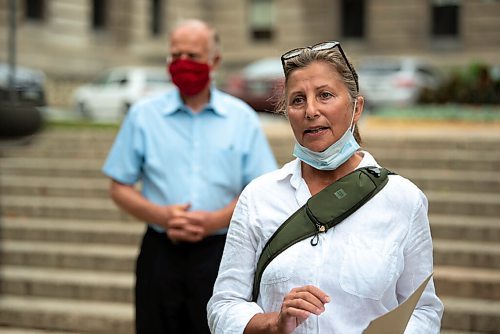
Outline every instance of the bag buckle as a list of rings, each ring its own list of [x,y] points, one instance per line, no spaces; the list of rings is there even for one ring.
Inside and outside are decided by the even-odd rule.
[[[368,167],[367,170],[369,173],[378,178],[379,177],[381,176],[381,170],[380,168],[375,166],[370,166],[372,167]]]

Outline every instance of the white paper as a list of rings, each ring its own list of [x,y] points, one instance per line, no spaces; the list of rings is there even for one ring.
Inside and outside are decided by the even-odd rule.
[[[432,275],[432,274],[425,279],[410,297],[393,310],[371,321],[368,327],[363,332],[363,334],[403,334],[414,310],[422,294]]]

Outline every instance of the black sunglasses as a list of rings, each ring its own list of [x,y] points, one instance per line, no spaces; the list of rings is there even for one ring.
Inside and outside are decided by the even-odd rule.
[[[301,54],[304,50],[308,49],[314,51],[320,51],[329,50],[338,47],[340,52],[354,79],[356,86],[357,91],[359,92],[359,86],[358,82],[357,77],[346,56],[339,42],[335,41],[327,41],[329,42],[324,42],[309,46],[298,48],[293,49],[285,53],[281,56],[281,60],[283,69],[285,69],[285,63],[286,61],[296,57]]]

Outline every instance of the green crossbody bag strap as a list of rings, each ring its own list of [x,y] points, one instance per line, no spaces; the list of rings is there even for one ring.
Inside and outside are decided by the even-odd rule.
[[[262,275],[268,264],[279,254],[292,245],[311,236],[311,243],[314,247],[319,242],[319,233],[324,233],[329,229],[341,222],[369,200],[387,184],[389,174],[395,174],[384,168],[371,166],[357,169],[327,187],[312,197],[299,209],[288,218],[275,232],[267,242],[263,249],[258,261],[254,278],[252,297],[255,302],[258,297]]]

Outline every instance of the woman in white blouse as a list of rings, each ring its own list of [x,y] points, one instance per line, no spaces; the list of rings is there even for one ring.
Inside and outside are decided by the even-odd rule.
[[[358,168],[378,165],[373,156],[359,148],[360,138],[356,124],[363,112],[364,98],[360,96],[356,72],[347,59],[338,42],[325,42],[313,46],[291,50],[281,57],[286,79],[282,106],[286,113],[295,137],[294,160],[277,170],[252,181],[241,194],[231,221],[224,252],[213,294],[207,306],[209,327],[213,333],[323,333],[360,334],[372,320],[396,307],[415,291],[419,284],[433,272],[432,244],[427,213],[428,204],[425,195],[410,181],[398,175],[391,175],[387,184],[378,194],[334,228],[318,235],[316,242],[312,243],[308,239],[298,242],[277,256],[263,272],[257,302],[252,302],[252,287],[258,258],[267,241],[281,224],[310,198],[330,184]],[[432,279],[425,289],[410,319],[405,333],[439,333],[443,306],[435,293]]]

